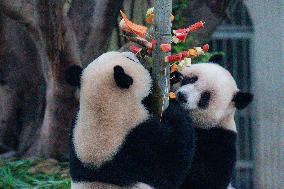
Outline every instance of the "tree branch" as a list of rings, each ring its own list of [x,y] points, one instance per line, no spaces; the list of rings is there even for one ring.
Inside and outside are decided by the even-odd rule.
[[[4,14],[12,19],[16,20],[21,23],[25,25],[28,29],[32,31],[35,30],[37,22],[36,21],[36,17],[35,6],[34,1],[26,0],[0,0],[0,7]]]

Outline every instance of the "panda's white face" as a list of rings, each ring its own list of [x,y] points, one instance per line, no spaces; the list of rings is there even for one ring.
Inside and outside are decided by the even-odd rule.
[[[196,127],[210,128],[216,126],[223,126],[229,129],[235,130],[234,120],[233,120],[235,109],[234,103],[232,100],[238,89],[235,81],[231,75],[227,70],[216,64],[210,63],[199,63],[186,68],[182,72],[184,78],[180,84],[180,88],[176,91],[177,95],[177,99],[191,116],[192,117]]]

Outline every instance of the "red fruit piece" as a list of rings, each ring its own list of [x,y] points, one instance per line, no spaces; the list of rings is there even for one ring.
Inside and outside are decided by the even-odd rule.
[[[202,28],[204,27],[204,22],[200,21],[192,25],[188,28],[188,32],[192,32]]]
[[[134,45],[131,45],[129,48],[129,50],[135,54],[137,54],[143,49]]]
[[[175,36],[180,40],[178,41],[184,42],[186,40],[188,33],[187,32],[185,33],[176,33],[176,35]]]
[[[176,34],[184,33],[188,33],[187,30],[188,29],[176,29],[178,30],[174,30],[173,33]]]
[[[178,54],[170,55],[165,57],[165,62],[177,62],[182,60],[182,53],[180,53]]]
[[[171,45],[169,44],[161,44],[160,46],[160,50],[165,53],[172,51],[171,50]]]
[[[150,54],[151,54],[154,48],[155,48],[156,42],[157,41],[153,40],[151,41],[152,47],[147,49],[147,53]]]
[[[188,51],[183,51],[181,52],[182,56],[182,59],[186,58],[187,56],[188,58]]]
[[[202,48],[204,52],[208,52],[209,48],[209,44],[205,44],[205,46],[204,44]]]

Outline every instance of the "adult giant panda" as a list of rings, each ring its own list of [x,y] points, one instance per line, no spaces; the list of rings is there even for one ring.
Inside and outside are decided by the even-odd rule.
[[[66,72],[66,78],[69,83],[76,86],[80,86],[80,107],[77,115],[73,122],[72,127],[70,157],[70,172],[72,179],[71,188],[75,189],[120,189],[125,188],[150,189],[174,189],[179,187],[184,179],[190,166],[193,154],[194,144],[194,131],[191,125],[190,119],[187,114],[176,101],[171,103],[163,115],[163,119],[162,124],[149,113],[149,98],[152,82],[149,72],[143,67],[132,53],[109,52],[102,55],[91,63],[83,70],[77,66],[70,67]]]
[[[231,75],[227,70],[216,64],[212,63],[200,63],[184,69],[182,73],[184,77],[180,84],[179,88],[176,92],[178,101],[190,115],[193,120],[193,125],[195,128],[197,141],[196,142],[196,149],[192,166],[186,179],[181,188],[182,189],[225,189],[229,185],[232,175],[236,159],[236,145],[237,131],[234,119],[235,110],[245,108],[251,102],[253,98],[252,94],[239,91],[235,81]],[[212,57],[211,61],[221,60],[221,56],[217,55]]]

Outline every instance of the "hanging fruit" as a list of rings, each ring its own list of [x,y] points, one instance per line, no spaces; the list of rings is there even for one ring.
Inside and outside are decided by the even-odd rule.
[[[171,73],[178,71],[177,66],[176,64],[172,64],[170,70]]]
[[[134,23],[129,20],[125,14],[121,11],[120,11],[122,18],[123,18],[120,23],[120,26],[123,31],[128,32],[135,34],[140,37],[144,39],[147,32],[147,27],[140,25]]]
[[[197,50],[195,49],[189,49],[188,52],[190,58],[194,58],[198,56]]]
[[[206,44],[205,45],[204,44],[202,48],[204,52],[208,52],[209,50],[209,46],[210,45]]]
[[[178,62],[182,60],[182,53],[178,53],[180,54],[169,55],[165,57],[165,62],[169,63],[174,62]]]
[[[175,100],[176,98],[176,94],[174,92],[170,92],[169,94],[169,98],[172,100]]]
[[[171,44],[161,44],[160,46],[160,50],[165,53],[172,51],[171,50]]]
[[[187,29],[188,32],[192,32],[203,28],[204,26],[204,22],[200,21],[198,22],[194,24],[193,24],[188,28]]]
[[[151,8],[150,8],[147,10],[146,17],[145,21],[150,24],[153,24],[154,22],[154,7],[153,7]],[[171,22],[174,20],[174,16],[171,14],[170,18]]]
[[[147,33],[148,29],[144,26],[136,24],[130,21],[125,14],[121,10],[122,19],[120,23],[120,28],[127,33],[124,35],[128,40],[134,42],[138,44],[143,47],[139,47],[134,45],[129,46],[129,50],[135,54],[141,56],[150,64],[152,62],[150,56],[156,45],[156,41]],[[173,84],[180,82],[182,78],[182,74],[180,72],[186,67],[191,67],[192,59],[203,55],[209,51],[209,46],[210,45],[206,44],[201,47],[194,47],[187,50],[181,51],[180,53],[176,54],[169,55],[165,57],[165,62],[172,63],[170,69],[170,83]],[[189,33],[200,29],[204,27],[204,22],[200,21],[194,24],[193,24],[187,28],[178,29],[173,31],[172,42],[177,43],[185,42]],[[150,8],[147,12],[146,17],[146,22],[152,24],[154,21],[154,8]],[[172,48],[171,44],[160,44],[160,51],[165,53],[170,52]],[[174,98],[175,93],[171,93],[169,96]],[[171,15],[171,20],[173,20],[175,16]],[[132,37],[132,34],[137,35]],[[147,35],[147,38],[144,37]]]
[[[142,48],[138,47],[134,45],[131,45],[129,48],[129,50],[135,54],[135,55],[142,51]]]
[[[183,58],[185,59],[181,60],[177,66],[178,71],[182,71],[185,67],[187,67],[191,66],[191,58]]]

